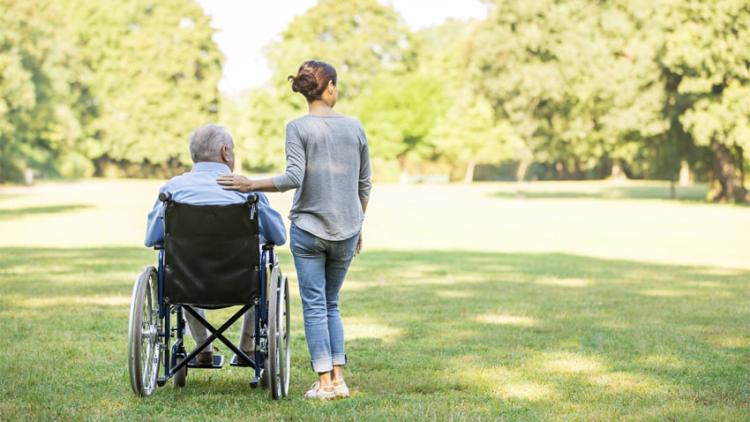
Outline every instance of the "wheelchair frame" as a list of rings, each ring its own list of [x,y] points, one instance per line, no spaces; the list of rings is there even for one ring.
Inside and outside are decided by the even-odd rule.
[[[222,368],[224,358],[215,354],[214,365],[208,368],[191,364],[196,355],[217,339],[235,353],[242,366],[250,366],[255,370],[250,382],[250,387],[270,387],[272,399],[280,399],[288,394],[291,351],[288,281],[281,271],[273,244],[267,243],[261,247],[259,279],[259,293],[252,304],[245,304],[217,329],[188,304],[169,304],[165,298],[165,250],[162,244],[153,248],[158,251],[157,268],[148,265],[136,279],[131,302],[128,340],[129,372],[132,389],[137,396],[149,396],[156,390],[156,386],[163,386],[172,378],[176,387],[183,387],[186,382],[188,368],[203,369]],[[222,334],[252,307],[255,312],[254,343],[253,360]],[[190,353],[186,353],[184,343],[185,321],[183,311],[189,313],[212,334]],[[252,216],[258,216],[256,208],[257,196],[251,195],[248,200]],[[166,202],[171,199],[170,195],[160,194],[160,200]],[[171,315],[176,315],[176,327],[171,327]],[[170,341],[174,336],[176,341],[170,346]],[[146,356],[142,355],[146,345]]]

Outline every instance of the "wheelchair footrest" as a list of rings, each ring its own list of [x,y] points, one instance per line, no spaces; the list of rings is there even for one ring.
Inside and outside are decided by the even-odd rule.
[[[211,365],[205,366],[197,365],[196,359],[194,357],[188,364],[188,368],[205,369],[222,369],[224,362],[224,355],[213,354],[213,361]]]
[[[239,367],[250,367],[255,368],[255,363],[252,359],[252,356],[251,359],[251,363],[249,363],[240,358],[236,355],[234,355],[230,361],[230,365],[232,366]]]

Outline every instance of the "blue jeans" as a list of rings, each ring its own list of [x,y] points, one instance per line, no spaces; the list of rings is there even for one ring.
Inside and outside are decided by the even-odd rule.
[[[295,264],[303,310],[305,333],[313,369],[319,373],[331,371],[334,365],[343,365],[347,362],[344,347],[344,332],[338,305],[340,290],[353,257],[358,235],[342,241],[331,241],[320,238],[293,225],[290,230],[291,238],[291,249]]]

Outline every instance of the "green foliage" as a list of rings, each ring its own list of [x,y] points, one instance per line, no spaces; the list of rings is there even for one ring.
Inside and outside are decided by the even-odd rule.
[[[420,157],[428,156],[432,151],[431,146],[426,143],[426,138],[432,129],[437,119],[442,113],[446,100],[441,83],[428,75],[414,73],[403,77],[395,77],[388,73],[373,83],[378,87],[371,95],[362,98],[358,103],[359,116],[362,120],[368,132],[371,153],[377,157],[405,159],[408,154],[413,153]]]
[[[348,2],[322,0],[305,13],[295,18],[282,34],[280,40],[267,47],[267,55],[273,76],[268,86],[246,93],[238,104],[229,105],[237,110],[223,114],[241,142],[244,167],[264,171],[283,167],[284,129],[287,121],[306,112],[306,102],[302,96],[292,92],[287,76],[295,73],[302,62],[311,59],[325,60],[335,66],[338,74],[339,101],[338,110],[361,118],[368,133],[373,156],[391,159],[417,149],[435,120],[434,105],[423,100],[439,89],[431,79],[408,73],[415,65],[416,56],[413,37],[398,14],[392,9],[374,0],[359,0]]]
[[[497,4],[487,21],[478,28],[472,42],[472,61],[470,68],[476,90],[485,94],[495,107],[497,118],[515,128],[537,160],[552,162],[571,158],[592,164],[605,155],[630,156],[629,141],[648,139],[665,129],[659,115],[662,101],[658,90],[652,89],[653,81],[658,75],[652,52],[648,47],[648,34],[641,30],[644,17],[635,13],[641,5],[632,6],[630,2],[595,3],[586,1],[540,1],[536,2],[506,1]]]
[[[295,74],[300,64],[308,59],[320,59],[333,64],[337,69],[341,82],[339,89],[341,96],[355,98],[379,87],[371,82],[383,72],[402,73],[413,66],[414,57],[412,36],[402,19],[392,8],[383,5],[376,0],[356,0],[343,2],[335,0],[321,0],[314,6],[293,20],[281,35],[281,39],[268,47],[268,55],[273,75],[272,83],[286,91],[290,91],[286,77],[290,74]]]
[[[747,43],[750,38],[750,4],[741,0],[724,0],[708,3],[694,0],[669,2],[669,13],[665,15],[669,25],[660,59],[665,71],[680,76],[678,91],[679,95],[692,102],[692,107],[681,116],[681,121],[696,143],[707,146],[713,140],[729,145],[738,145],[746,148],[750,147],[750,50]]]
[[[220,98],[216,88],[223,60],[212,38],[214,32],[196,0],[63,0],[0,1],[0,180],[18,180],[27,167],[65,176],[86,176],[96,169],[98,174],[167,175],[190,161],[183,141],[194,127],[216,119],[225,123],[234,134],[242,169],[261,172],[279,171],[284,165],[284,123],[306,112],[305,98],[292,92],[287,78],[306,59],[320,59],[332,63],[339,71],[340,111],[360,118],[369,136],[376,174],[385,173],[390,180],[396,171],[442,166],[465,172],[468,181],[475,165],[515,161],[521,177],[531,165],[536,176],[581,178],[605,176],[614,163],[622,163],[628,175],[676,180],[683,160],[703,179],[712,176],[719,181],[720,197],[743,198],[750,133],[750,4],[743,0],[616,0],[605,2],[586,0],[488,0],[489,17],[478,23],[453,20],[412,33],[396,11],[377,0],[322,0],[291,22],[278,39],[266,48],[273,75],[269,83],[235,98]]]
[[[113,1],[85,0],[66,0],[71,32],[75,33],[78,46],[86,64],[91,92],[96,99],[92,120],[86,129],[90,147],[89,153],[92,158],[106,157],[113,160],[134,163],[161,163],[174,158],[185,164],[190,161],[184,140],[195,127],[216,120],[218,111],[218,94],[217,85],[221,72],[222,57],[212,39],[214,32],[201,8],[193,0],[171,0],[155,2],[148,0]]]
[[[288,103],[278,101],[274,95],[275,90],[266,87],[262,87],[246,93],[238,99],[223,97],[221,105],[221,122],[231,129],[236,145],[236,155],[242,168],[249,171],[262,172],[278,171],[284,167],[285,159],[285,135],[284,130],[286,121],[299,112]]]
[[[77,63],[73,48],[64,32],[60,30],[59,9],[54,2],[43,1],[21,2],[10,0],[0,0],[0,29],[0,180],[17,181],[21,179],[23,170],[29,167],[49,169],[54,167],[54,162],[61,150],[77,150],[81,131],[78,114],[74,102],[83,95],[80,77],[76,72]]]
[[[172,165],[189,161],[183,140],[194,127],[216,119],[218,100],[217,83],[220,75],[221,57],[212,39],[213,31],[201,8],[191,0],[174,0],[155,2],[148,0],[113,1],[67,0],[61,3],[44,0],[23,1],[1,0],[0,31],[0,181],[19,179],[24,169],[29,167],[64,176],[90,176],[93,171],[92,161],[99,163],[109,161],[142,167]]]

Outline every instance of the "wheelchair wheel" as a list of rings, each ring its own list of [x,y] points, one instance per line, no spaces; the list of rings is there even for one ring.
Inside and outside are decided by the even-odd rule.
[[[269,361],[267,358],[264,362],[264,366],[261,372],[261,376],[259,382],[260,387],[263,388],[267,388],[269,385],[269,372],[270,374],[269,365]]]
[[[153,266],[148,266],[136,279],[132,296],[129,320],[128,343],[128,367],[131,386],[135,394],[139,396],[149,396],[155,390],[160,361],[162,357],[159,335],[161,328],[161,321],[159,314],[157,271]]]
[[[277,399],[284,397],[288,394],[290,366],[291,361],[290,336],[289,330],[290,320],[288,289],[288,279],[282,275],[279,267],[274,267],[271,277],[271,289],[269,309],[269,372],[268,376],[270,383],[272,398]]]

